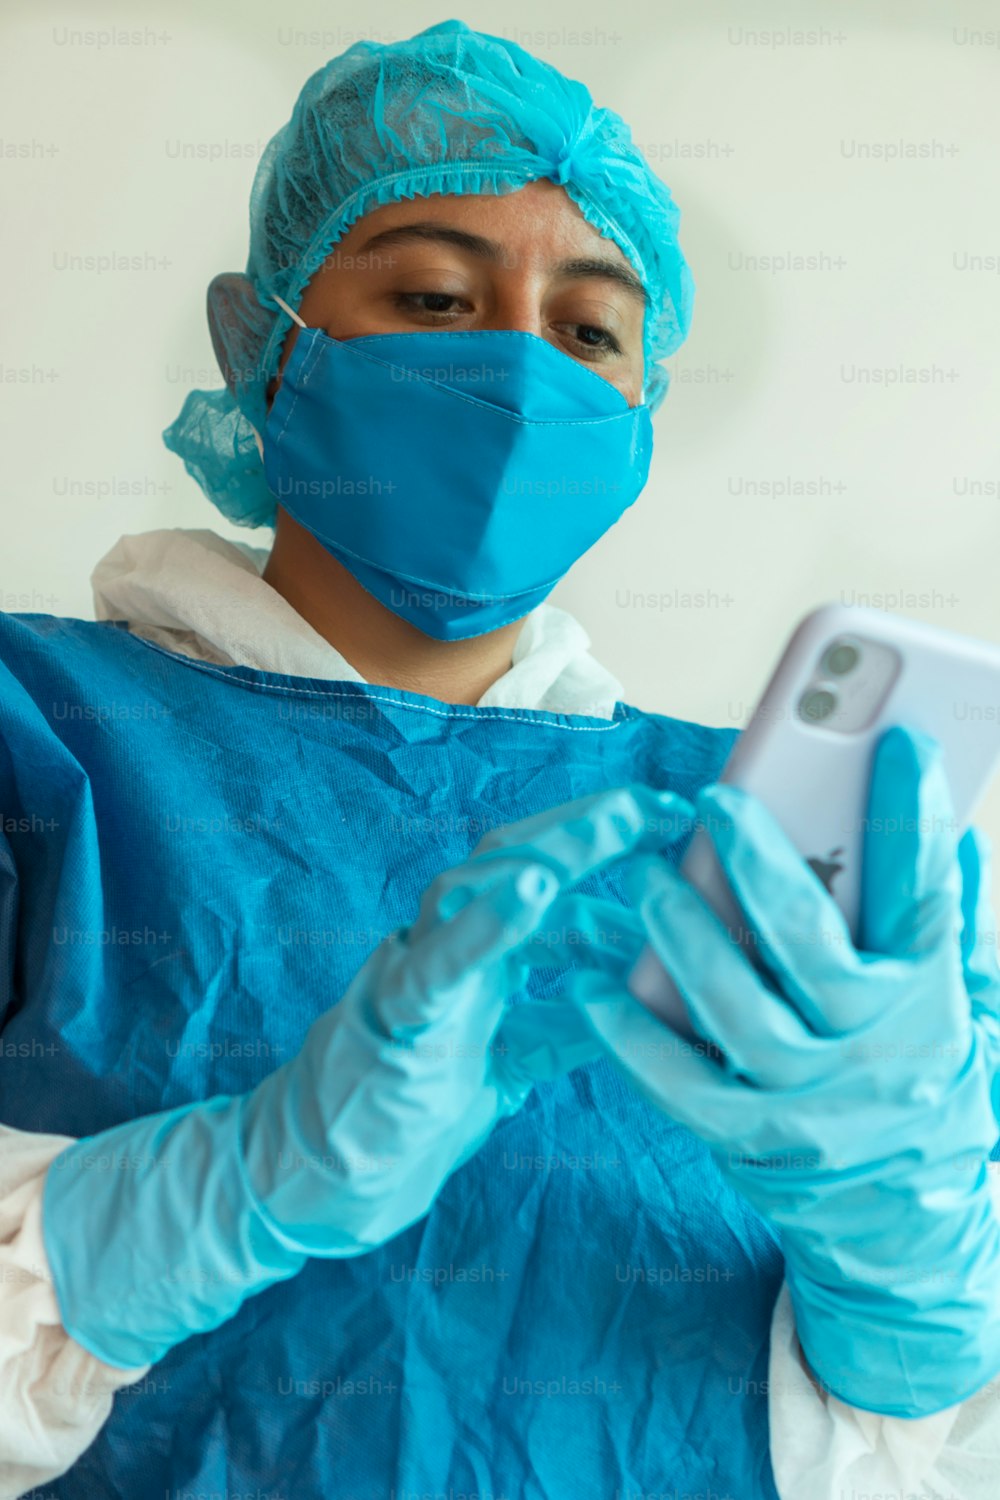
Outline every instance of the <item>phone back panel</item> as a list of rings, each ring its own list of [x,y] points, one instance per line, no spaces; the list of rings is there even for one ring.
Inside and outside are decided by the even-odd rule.
[[[735,745],[720,778],[758,796],[833,893],[856,937],[861,895],[862,855],[866,828],[868,790],[875,744],[893,724],[926,732],[940,743],[958,831],[965,827],[1000,758],[1000,648],[876,610],[830,604],[810,614],[796,630],[747,727]],[[886,645],[898,654],[898,671],[872,721],[856,732],[844,733],[799,717],[798,706],[828,646],[845,635]],[[739,922],[708,837],[701,831],[693,839],[681,869],[731,926]]]

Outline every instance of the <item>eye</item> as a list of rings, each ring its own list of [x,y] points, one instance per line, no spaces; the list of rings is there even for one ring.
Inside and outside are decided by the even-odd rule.
[[[423,313],[430,317],[437,317],[454,315],[455,309],[448,305],[458,303],[461,299],[455,294],[429,291],[425,292],[403,293],[396,294],[395,303],[401,310],[415,314]]]
[[[598,339],[582,339],[582,343],[595,350],[608,350],[613,354],[622,354],[622,348],[615,336],[609,329],[600,329],[592,323],[578,323],[573,325],[585,333],[595,333]]]
[[[561,330],[569,330],[574,341],[584,349],[593,351],[599,354],[618,354],[622,352],[620,343],[608,329],[595,325],[572,323],[558,325]]]

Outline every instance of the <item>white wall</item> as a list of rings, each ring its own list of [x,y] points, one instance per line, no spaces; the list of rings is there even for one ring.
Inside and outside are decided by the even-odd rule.
[[[388,41],[456,13],[473,26],[511,36],[589,85],[597,100],[621,111],[682,205],[682,241],[699,286],[693,334],[674,362],[674,386],[660,415],[652,481],[640,502],[557,591],[555,600],[578,612],[635,703],[702,721],[728,723],[751,701],[791,621],[819,600],[882,595],[906,614],[1000,641],[1000,604],[994,582],[1000,494],[998,438],[1000,10],[980,3],[736,3],[557,0],[539,3],[402,4],[245,3],[54,6],[7,0],[0,26],[0,199],[4,487],[0,606],[89,615],[88,568],[121,533],[165,525],[226,527],[158,439],[191,384],[219,384],[204,320],[204,288],[213,273],[245,264],[247,195],[258,156],[310,72],[362,35]],[[141,270],[66,270],[66,256],[138,256]],[[752,257],[812,256],[811,269],[747,269]],[[178,159],[179,143],[202,143],[221,160]],[[133,39],[74,41],[71,34],[127,28]],[[1000,838],[1000,790],[980,819]]]

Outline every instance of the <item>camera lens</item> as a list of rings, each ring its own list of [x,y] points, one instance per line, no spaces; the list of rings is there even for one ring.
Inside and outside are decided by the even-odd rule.
[[[833,713],[837,705],[837,699],[835,694],[825,689],[813,689],[804,694],[799,703],[799,714],[801,718],[811,723],[816,723],[826,719]]]
[[[833,676],[843,676],[850,672],[856,665],[860,655],[859,649],[848,642],[839,642],[832,645],[825,653],[821,665],[821,669],[825,674]]]

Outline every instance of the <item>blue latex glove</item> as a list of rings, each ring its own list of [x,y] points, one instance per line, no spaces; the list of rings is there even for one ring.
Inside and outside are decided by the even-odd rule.
[[[869,828],[895,831],[866,834],[860,950],[854,948],[838,907],[757,800],[723,784],[704,790],[698,806],[765,968],[757,971],[693,888],[661,860],[643,859],[631,873],[640,922],[623,918],[608,950],[589,948],[597,970],[569,972],[566,989],[590,1027],[648,1098],[709,1142],[721,1171],[781,1232],[799,1337],[815,1373],[833,1393],[855,1406],[908,1418],[928,1414],[966,1399],[1000,1371],[1000,1226],[992,1204],[985,1161],[997,1134],[991,1103],[1000,997],[988,936],[993,924],[977,841],[965,838],[958,858],[954,819],[937,747],[926,738],[891,729],[878,747],[870,790]],[[626,992],[624,972],[648,939],[675,981],[704,1045],[681,1038]],[[582,898],[569,896],[549,911],[549,926],[605,923],[611,914],[586,915]]]
[[[962,877],[962,933],[961,944],[963,973],[974,1016],[991,1061],[993,1106],[995,1118],[1000,1126],[1000,957],[997,952],[1000,939],[991,892],[991,844],[980,829],[971,828],[963,835],[958,851]],[[1000,1156],[1000,1145],[994,1145],[993,1158]]]
[[[633,851],[664,846],[694,810],[672,795],[637,786],[588,797],[487,835],[467,863],[439,876],[426,891],[414,925],[388,937],[362,967],[341,1001],[313,1024],[299,1053],[247,1095],[218,1098],[132,1121],[75,1144],[56,1158],[47,1176],[43,1208],[45,1241],[64,1326],[82,1346],[111,1365],[132,1369],[156,1360],[188,1335],[217,1327],[250,1295],[298,1272],[308,1255],[336,1257],[360,1254],[394,1236],[426,1213],[448,1175],[482,1144],[498,1120],[520,1108],[533,1085],[603,1052],[566,1007],[527,1002],[507,1008],[528,974],[521,952],[564,887]]]

